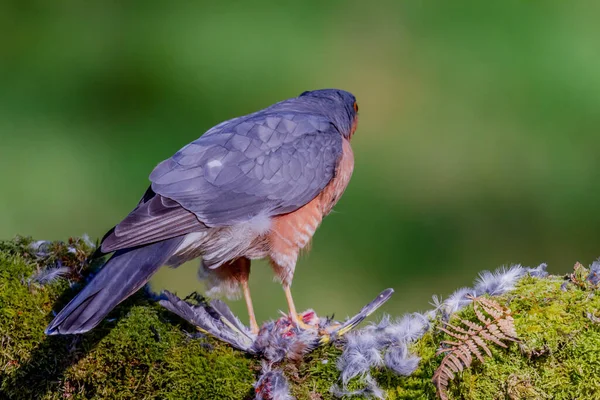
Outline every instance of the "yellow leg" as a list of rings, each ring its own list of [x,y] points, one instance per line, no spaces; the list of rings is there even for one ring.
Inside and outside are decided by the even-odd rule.
[[[299,317],[296,310],[289,285],[283,285],[283,287],[288,305],[290,317],[296,326],[300,329],[309,329],[312,327],[304,323]]]
[[[249,319],[251,330],[254,334],[258,334],[259,329],[254,312],[253,306],[250,294],[250,292],[247,279],[241,282],[242,285],[244,298],[246,303],[249,316]]]

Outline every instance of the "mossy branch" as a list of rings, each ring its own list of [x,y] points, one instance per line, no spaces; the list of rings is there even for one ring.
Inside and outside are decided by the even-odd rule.
[[[67,266],[70,270],[54,271],[56,275],[72,274],[65,279],[42,279],[44,285],[30,280],[40,269],[27,239],[0,243],[0,398],[31,399],[127,398],[196,399],[250,399],[254,397],[253,387],[260,364],[259,360],[214,339],[198,335],[195,329],[139,293],[122,304],[97,328],[83,336],[46,337],[43,330],[52,317],[52,310],[60,308],[78,290],[69,284],[87,273],[85,268],[73,275],[73,265],[80,263],[85,252],[77,252],[84,244],[77,242],[57,246],[51,254],[59,262],[56,267]],[[520,342],[507,348],[491,347],[492,357],[487,357],[484,363],[476,362],[450,383],[448,395],[451,399],[493,399],[600,398],[600,298],[579,270],[570,279],[577,284],[564,287],[564,277],[536,278],[526,277],[519,281],[516,289],[495,299],[500,304],[510,307]],[[385,369],[373,371],[373,376],[389,399],[435,399],[435,388],[431,380],[442,359],[436,352],[442,341],[450,338],[434,327],[412,346],[411,350],[421,358],[418,369],[409,377],[401,377]],[[336,361],[342,351],[338,344],[319,348],[299,363],[282,366],[290,384],[292,394],[299,399],[333,399],[330,389],[340,381]],[[454,318],[477,320],[470,305],[458,313]],[[349,388],[360,388],[362,382],[357,378]]]

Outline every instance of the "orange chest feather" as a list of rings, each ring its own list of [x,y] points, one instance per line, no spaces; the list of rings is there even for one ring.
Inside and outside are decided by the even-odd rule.
[[[350,180],[354,165],[354,159],[352,150],[348,141],[343,138],[343,150],[334,177],[319,195],[306,205],[291,213],[274,217],[270,237],[270,246],[273,251],[290,254],[296,252],[307,245],[324,217],[329,214],[345,190]]]
[[[329,213],[341,197],[349,183],[354,167],[354,156],[349,141],[344,139],[342,155],[337,167],[335,176],[325,188],[319,197],[318,196],[323,214],[324,217]]]

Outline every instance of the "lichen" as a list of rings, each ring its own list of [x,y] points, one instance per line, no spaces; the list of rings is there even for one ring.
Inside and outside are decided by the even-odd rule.
[[[198,335],[194,328],[156,304],[141,292],[117,307],[101,325],[85,335],[61,337],[43,335],[43,330],[52,317],[52,310],[60,308],[78,289],[75,275],[41,284],[29,279],[40,270],[29,239],[0,242],[0,398],[30,399],[133,398],[198,399],[250,399],[254,397],[253,386],[261,367],[258,359],[211,338]],[[492,357],[487,357],[484,363],[476,362],[449,385],[450,399],[600,399],[600,323],[600,301],[594,280],[585,280],[586,271],[578,269],[568,285],[565,277],[555,276],[544,278],[523,277],[514,289],[493,299],[511,309],[520,342],[512,344],[506,349],[492,346]],[[371,374],[388,399],[433,399],[437,396],[431,378],[443,358],[435,355],[441,341],[447,338],[434,326],[409,347],[409,351],[421,358],[418,367],[410,376],[399,376],[385,368],[372,369]],[[297,363],[287,362],[276,366],[286,375],[292,395],[299,399],[334,399],[332,387],[342,384],[336,364],[343,350],[344,342],[318,348]],[[51,259],[69,265],[69,257],[76,255],[68,246],[84,246],[80,241],[55,247]],[[475,319],[472,306],[466,306],[451,318]],[[357,378],[349,382],[347,389],[356,392],[364,388],[364,382]]]

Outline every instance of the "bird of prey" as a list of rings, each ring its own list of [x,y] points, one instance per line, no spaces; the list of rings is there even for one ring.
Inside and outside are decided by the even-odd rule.
[[[135,209],[104,236],[99,249],[100,254],[114,253],[88,284],[56,316],[46,329],[46,334],[78,334],[92,329],[117,305],[145,285],[152,275],[163,265],[176,266],[201,256],[200,276],[207,281],[209,295],[223,294],[231,297],[242,292],[247,306],[252,331],[258,331],[248,286],[251,259],[269,259],[277,279],[281,281],[288,304],[290,317],[299,328],[306,328],[296,312],[290,289],[299,251],[307,246],[317,228],[342,195],[350,180],[354,164],[350,141],[357,127],[358,109],[355,97],[351,93],[336,89],[323,89],[305,92],[298,96],[277,103],[257,112],[220,123],[158,165],[150,175],[151,184]]]

